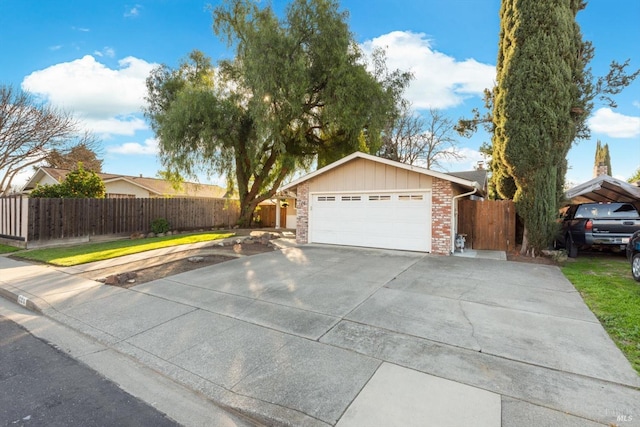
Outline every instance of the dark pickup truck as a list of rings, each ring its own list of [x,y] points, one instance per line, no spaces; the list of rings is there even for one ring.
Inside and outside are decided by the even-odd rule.
[[[562,218],[562,227],[558,242],[566,248],[569,257],[576,257],[579,249],[598,247],[606,247],[616,251],[624,251],[630,239],[634,232],[640,230],[640,215],[634,204],[617,202],[619,203],[589,203],[569,206]]]

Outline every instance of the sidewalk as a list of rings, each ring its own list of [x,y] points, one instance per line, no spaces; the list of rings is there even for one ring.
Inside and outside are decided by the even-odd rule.
[[[472,258],[432,257],[423,254],[308,245],[238,259],[125,289],[81,279],[62,269],[28,264],[0,256],[0,294],[89,337],[94,345],[134,361],[149,372],[155,372],[212,400],[219,406],[268,426],[408,427],[429,425],[486,427],[532,425],[601,426],[615,422],[618,416],[631,417],[630,427],[640,420],[640,379],[557,268]]]

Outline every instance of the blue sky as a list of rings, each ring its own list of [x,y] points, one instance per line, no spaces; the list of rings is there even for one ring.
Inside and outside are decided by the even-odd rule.
[[[73,112],[86,128],[93,131],[104,142],[104,172],[136,175],[155,176],[161,167],[156,155],[156,141],[140,111],[145,93],[144,79],[155,65],[163,63],[173,66],[191,50],[200,49],[217,61],[232,54],[213,34],[211,15],[206,6],[219,4],[214,0],[96,1],[0,0],[0,84],[10,84],[33,92],[52,103]],[[499,0],[343,0],[340,7],[349,11],[351,31],[366,52],[374,46],[387,47],[389,66],[412,71],[416,77],[406,94],[417,109],[437,108],[454,120],[469,115],[472,107],[481,106],[482,89],[493,85],[499,32]],[[569,154],[568,182],[577,184],[592,178],[596,139],[609,144],[614,176],[626,179],[640,166],[640,80],[616,98],[619,106],[614,112],[598,104],[590,119],[592,138],[578,143]],[[594,43],[597,53],[592,65],[595,75],[605,74],[610,61],[630,58],[632,69],[640,68],[640,0],[592,0],[578,16],[585,38]],[[481,158],[477,149],[490,136],[480,133],[470,139],[458,138],[464,159],[457,163],[444,165],[448,171],[469,170]],[[282,10],[286,2],[273,0],[274,9]],[[223,180],[213,177],[209,182],[224,184]]]

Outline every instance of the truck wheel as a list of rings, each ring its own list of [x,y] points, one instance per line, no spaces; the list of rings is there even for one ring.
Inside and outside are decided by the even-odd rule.
[[[640,282],[640,253],[637,253],[633,256],[631,264],[632,275],[635,280],[639,282]]]
[[[568,234],[566,240],[566,248],[568,252],[568,257],[572,258],[576,258],[578,254],[578,248],[574,242],[570,234]]]

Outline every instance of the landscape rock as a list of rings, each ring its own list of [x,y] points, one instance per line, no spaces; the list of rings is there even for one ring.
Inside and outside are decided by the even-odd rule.
[[[136,272],[124,272],[126,273],[116,274],[110,275],[103,279],[98,280],[107,285],[120,285],[126,283],[135,283],[135,280],[138,276]]]
[[[114,285],[119,284],[119,279],[117,275],[109,275],[111,276],[107,276],[104,280],[104,283],[107,285]]]
[[[190,257],[189,256],[188,261],[194,263],[199,263],[204,261],[204,257],[198,256],[194,256],[196,257]]]
[[[151,232],[147,234],[147,238],[151,238],[155,237],[155,233]]]
[[[121,279],[121,283],[124,280],[129,280],[137,278],[138,274],[135,272],[126,272],[128,273],[124,273],[120,276],[124,277]]]

